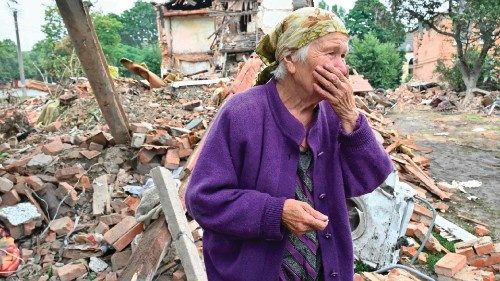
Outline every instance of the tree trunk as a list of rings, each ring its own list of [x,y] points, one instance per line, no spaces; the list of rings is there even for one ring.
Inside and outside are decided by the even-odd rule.
[[[474,96],[473,90],[476,88],[478,79],[479,79],[480,71],[474,71],[468,76],[464,76],[462,72],[462,78],[466,87],[466,96],[464,100],[464,104],[468,104],[473,100]]]

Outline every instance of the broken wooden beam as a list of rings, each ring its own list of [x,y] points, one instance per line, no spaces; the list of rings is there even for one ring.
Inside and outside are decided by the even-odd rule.
[[[88,79],[103,116],[107,123],[114,138],[116,143],[123,144],[130,142],[130,137],[127,118],[115,95],[114,89],[109,74],[105,58],[101,58],[102,51],[98,41],[94,38],[92,25],[87,20],[88,16],[81,0],[57,0],[56,3],[68,31],[69,36]]]
[[[157,167],[150,170],[160,198],[160,202],[168,223],[168,227],[175,243],[176,249],[179,255],[188,280],[199,281],[203,281],[208,280],[203,264],[201,260],[186,218],[185,213],[178,195],[178,191],[174,180],[170,171],[162,167]]]
[[[127,265],[124,269],[118,280],[121,281],[128,281],[136,278],[136,280],[149,281],[153,280],[156,272],[171,243],[172,238],[168,230],[165,218],[162,216],[156,220],[145,230],[139,243],[130,258]]]

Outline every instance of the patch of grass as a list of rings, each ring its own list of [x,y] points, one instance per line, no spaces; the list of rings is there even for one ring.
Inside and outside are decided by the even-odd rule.
[[[465,120],[472,123],[479,123],[483,122],[483,118],[477,114],[469,113],[470,114],[465,114],[464,117]]]
[[[445,255],[441,253],[431,253],[426,251],[428,255],[427,260],[427,267],[430,272],[435,273],[435,272],[434,268],[436,263]]]
[[[366,272],[371,272],[375,270],[375,269],[368,265],[362,262],[363,261],[356,260],[355,263],[355,273]]]
[[[443,237],[439,234],[435,232],[432,232],[432,234],[439,242],[439,243],[449,251],[451,252],[455,252],[454,242],[449,241]]]

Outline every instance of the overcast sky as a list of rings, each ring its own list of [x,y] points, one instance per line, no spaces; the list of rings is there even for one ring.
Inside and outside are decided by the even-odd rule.
[[[22,51],[30,50],[36,42],[44,38],[44,35],[41,31],[41,26],[43,23],[45,5],[55,4],[55,0],[17,0],[18,4],[18,21]],[[9,39],[16,41],[14,23],[12,12],[7,4],[8,0],[0,0],[0,40]],[[135,0],[97,0],[95,6],[99,10],[105,13],[112,13],[119,14],[132,7]],[[330,5],[333,3],[340,3],[347,11],[353,7],[355,0],[324,0]]]

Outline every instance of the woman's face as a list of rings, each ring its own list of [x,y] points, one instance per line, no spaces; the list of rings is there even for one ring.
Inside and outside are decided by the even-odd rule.
[[[347,35],[339,33],[330,33],[312,42],[309,48],[306,63],[301,63],[299,62],[295,64],[296,68],[295,79],[308,93],[313,94],[313,84],[314,80],[313,75],[314,69],[319,65],[332,65],[345,75],[348,76],[348,68],[346,62],[346,57],[348,49],[348,39]]]

